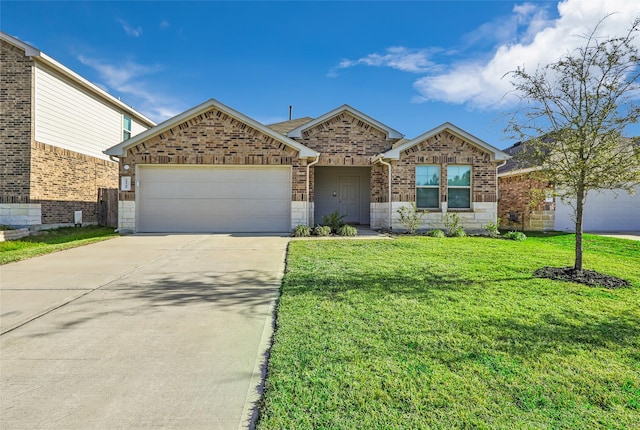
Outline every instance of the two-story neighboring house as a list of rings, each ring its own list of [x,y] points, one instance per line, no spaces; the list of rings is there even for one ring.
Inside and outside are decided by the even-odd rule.
[[[5,33],[0,34],[0,224],[14,226],[59,225],[74,224],[74,212],[81,211],[84,224],[97,222],[98,188],[118,188],[118,164],[104,154],[104,150],[155,125],[151,120],[37,49]]]

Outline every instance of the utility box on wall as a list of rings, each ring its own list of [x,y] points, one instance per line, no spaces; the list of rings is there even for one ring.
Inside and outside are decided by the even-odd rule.
[[[74,225],[77,226],[81,226],[82,224],[82,211],[74,211]]]

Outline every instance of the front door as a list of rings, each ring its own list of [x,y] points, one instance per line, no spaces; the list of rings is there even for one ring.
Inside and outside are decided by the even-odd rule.
[[[338,210],[341,215],[346,215],[343,221],[347,223],[360,223],[360,204],[359,200],[360,194],[360,176],[344,176],[339,176]]]

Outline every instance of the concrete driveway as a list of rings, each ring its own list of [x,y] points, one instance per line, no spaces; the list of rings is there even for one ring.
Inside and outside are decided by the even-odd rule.
[[[1,302],[0,373],[0,429],[88,429],[138,428],[223,429],[246,428],[249,424],[262,375],[262,367],[272,330],[272,315],[283,270],[288,238],[268,236],[201,235],[133,235],[40,257],[0,267]]]

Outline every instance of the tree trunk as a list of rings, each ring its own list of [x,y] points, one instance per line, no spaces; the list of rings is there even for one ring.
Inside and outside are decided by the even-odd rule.
[[[580,185],[577,190],[576,201],[576,220],[575,218],[576,225],[575,232],[576,236],[575,245],[575,260],[574,269],[577,271],[583,271],[583,214],[585,195],[584,188]]]

